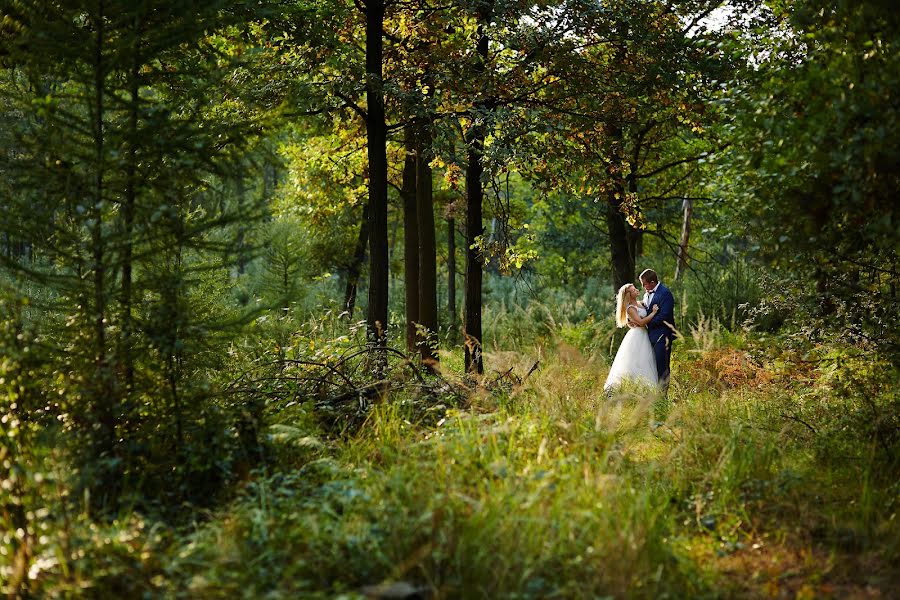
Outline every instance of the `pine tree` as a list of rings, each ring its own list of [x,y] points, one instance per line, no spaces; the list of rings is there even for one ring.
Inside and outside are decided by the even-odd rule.
[[[52,352],[52,367],[74,392],[66,396],[60,409],[64,426],[80,434],[79,452],[84,486],[92,490],[93,505],[114,510],[124,488],[140,484],[157,493],[187,493],[219,476],[196,473],[201,460],[184,461],[190,446],[198,450],[208,443],[210,402],[201,373],[206,350],[224,330],[224,310],[209,306],[197,291],[213,283],[234,243],[226,231],[255,217],[259,208],[250,202],[221,202],[215,187],[246,170],[241,154],[259,133],[258,122],[230,88],[227,77],[235,67],[222,51],[228,47],[227,27],[242,18],[225,3],[181,4],[150,0],[134,2],[111,0],[48,2],[48,0],[5,2],[0,54],[2,65],[3,128],[13,149],[0,156],[0,177],[5,187],[17,190],[0,218],[0,229],[32,243],[34,260],[24,261],[10,253],[4,257],[4,269],[37,285],[43,318],[39,326]],[[161,485],[166,470],[177,473],[182,486]]]

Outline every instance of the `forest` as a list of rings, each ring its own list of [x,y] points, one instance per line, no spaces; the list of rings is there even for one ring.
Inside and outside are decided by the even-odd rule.
[[[0,593],[8,598],[527,599],[552,598],[896,598],[900,587],[900,334],[897,283],[900,248],[900,14],[893,0],[206,0],[0,0]],[[629,360],[657,373],[612,380]]]

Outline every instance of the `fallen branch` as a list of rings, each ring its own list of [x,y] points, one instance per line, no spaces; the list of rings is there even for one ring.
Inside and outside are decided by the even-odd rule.
[[[795,421],[807,427],[813,434],[817,434],[817,430],[812,426],[808,423],[795,415],[782,414],[781,416],[786,419]]]

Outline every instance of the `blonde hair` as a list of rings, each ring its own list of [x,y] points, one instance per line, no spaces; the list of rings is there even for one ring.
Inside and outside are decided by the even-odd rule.
[[[617,293],[616,300],[615,318],[617,327],[626,327],[628,320],[627,309],[628,305],[625,298],[627,290],[633,285],[630,282],[620,287]]]

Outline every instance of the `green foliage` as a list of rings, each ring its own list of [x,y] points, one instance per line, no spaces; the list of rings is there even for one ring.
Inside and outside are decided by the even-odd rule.
[[[4,15],[0,93],[8,109],[2,115],[3,135],[10,149],[0,159],[3,186],[21,191],[8,196],[0,222],[5,242],[3,265],[15,282],[28,282],[28,298],[36,307],[21,322],[41,343],[41,362],[26,374],[43,396],[60,399],[43,408],[71,438],[66,450],[93,508],[111,514],[134,503],[166,510],[182,501],[205,502],[230,476],[233,451],[229,431],[233,415],[223,415],[214,402],[207,372],[219,363],[217,351],[242,316],[225,300],[233,240],[260,214],[258,200],[224,198],[220,191],[233,175],[239,179],[251,171],[251,145],[262,121],[229,95],[233,62],[203,40],[214,25],[224,27],[235,17],[221,5],[166,7],[153,2],[136,4],[17,2]],[[218,94],[219,102],[199,101]]]
[[[387,12],[384,81],[366,82],[360,45],[364,13],[348,2],[184,4],[18,0],[0,3],[0,197],[0,592],[13,597],[362,597],[374,585],[405,585],[435,597],[798,597],[896,589],[898,469],[900,465],[895,322],[897,145],[894,107],[898,22],[888,3],[804,1],[734,13],[721,28],[702,24],[717,2],[527,4],[503,1],[486,6],[393,4]],[[484,326],[489,375],[464,377],[460,349],[429,339],[441,357],[439,373],[425,373],[418,358],[388,349],[387,368],[375,378],[363,324],[348,319],[341,300],[357,264],[369,182],[363,97],[368,82],[381,88],[389,114],[389,176],[396,185],[405,154],[398,137],[413,118],[432,120],[436,215],[457,219],[471,131],[485,134],[486,230],[475,242],[485,261]],[[607,254],[623,243],[632,264],[655,267],[677,298],[678,339],[667,399],[636,388],[603,395],[606,368],[625,332],[613,326],[611,276],[629,278]],[[679,282],[669,278],[682,198],[696,201],[688,271]],[[393,274],[402,272],[400,210],[390,210]],[[389,330],[402,330],[402,297],[393,280]],[[491,40],[487,62],[473,70],[473,40],[483,33]]]
[[[796,303],[808,305],[810,316],[837,337],[849,336],[876,344],[884,351],[895,352],[898,345],[891,307],[895,298],[890,286],[896,277],[898,226],[895,200],[900,153],[896,105],[891,99],[897,82],[900,30],[895,9],[883,2],[842,2],[831,4],[811,1],[775,6],[772,13],[763,10],[759,15],[771,17],[752,30],[747,52],[753,54],[749,71],[731,85],[727,97],[736,119],[730,126],[735,145],[726,162],[728,169],[720,178],[729,187],[721,193],[746,207],[741,214],[758,255],[781,274],[781,286],[796,293]]]

